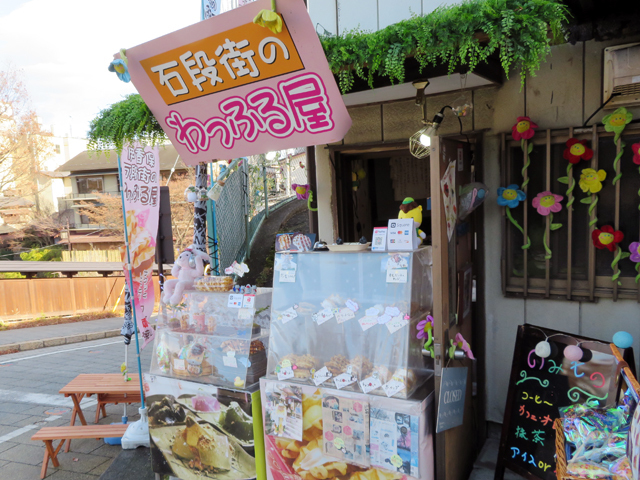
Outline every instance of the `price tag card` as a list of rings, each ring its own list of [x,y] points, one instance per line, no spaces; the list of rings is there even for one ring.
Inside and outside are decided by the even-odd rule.
[[[174,370],[184,372],[182,371],[186,371],[185,362],[183,359],[174,358],[173,366]]]
[[[393,379],[381,386],[389,398],[405,388],[405,384],[402,382]]]
[[[339,310],[335,315],[338,324],[340,324],[351,319],[355,317],[355,315],[354,311],[348,308],[344,307]]]
[[[279,277],[280,284],[281,283],[295,283],[296,275],[296,269],[289,269],[285,270],[280,270]]]
[[[313,320],[319,325],[321,325],[330,319],[334,317],[334,314],[333,309],[327,308],[326,308],[313,315],[312,316]]]
[[[291,366],[287,367],[281,367],[279,371],[277,373],[278,380],[283,381],[281,380],[286,380],[294,377],[294,372]]]
[[[243,298],[243,294],[230,294],[228,298],[228,308],[242,308]]]
[[[356,301],[349,299],[345,302],[346,307],[353,311],[354,313],[358,311],[360,307],[359,308],[359,304]]]
[[[320,369],[313,374],[313,380],[315,385],[318,386],[333,376],[329,370],[328,370],[326,366]]]
[[[382,385],[380,379],[376,376],[372,376],[365,379],[360,382],[360,386],[363,393],[367,393],[378,388]]]
[[[365,331],[377,325],[378,325],[378,318],[376,315],[375,317],[371,316],[365,316],[358,319],[358,323],[359,323],[363,331]]]
[[[387,270],[386,275],[386,283],[407,283],[408,275],[408,271],[405,267],[400,269],[391,269]]]
[[[253,294],[245,294],[243,298],[243,302],[242,307],[245,308],[253,308],[255,304],[255,295]]]
[[[228,367],[235,368],[237,368],[237,361],[235,357],[235,352],[227,352],[227,355],[223,356],[223,364]]]
[[[409,319],[402,314],[392,318],[386,325],[390,333],[392,334],[409,324]]]
[[[281,313],[278,317],[282,322],[284,324],[285,324],[294,319],[298,316],[297,312],[296,311],[293,307],[291,307]]]
[[[347,373],[344,373],[334,377],[334,381],[337,389],[341,389],[356,382],[357,378],[356,377],[352,375]]]

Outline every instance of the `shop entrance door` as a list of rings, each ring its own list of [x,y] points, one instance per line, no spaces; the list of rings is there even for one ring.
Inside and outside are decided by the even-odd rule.
[[[482,223],[475,212],[463,222],[450,222],[454,231],[448,236],[445,202],[441,181],[451,163],[456,162],[452,172],[456,185],[449,184],[446,194],[458,193],[460,187],[472,181],[474,176],[479,174],[477,166],[472,163],[472,144],[456,139],[433,137],[430,160],[430,173],[432,220],[434,325],[435,353],[435,398],[438,403],[441,387],[441,380],[444,369],[450,367],[467,367],[467,373],[463,424],[436,434],[435,451],[437,480],[466,480],[485,438],[483,393],[482,388],[478,389],[478,363],[466,358],[450,359],[448,353],[450,342],[459,332],[472,346],[476,357],[482,355],[483,315],[476,315],[479,303],[472,303],[468,296],[472,295],[473,287],[468,271],[470,266],[479,293],[482,280],[482,244],[477,241],[481,238]],[[480,331],[474,339],[474,330]],[[477,165],[479,159],[473,159]],[[439,406],[436,402],[436,413]]]

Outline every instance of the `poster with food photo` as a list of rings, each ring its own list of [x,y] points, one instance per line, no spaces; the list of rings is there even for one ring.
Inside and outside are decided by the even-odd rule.
[[[262,429],[257,433],[253,430],[262,423],[259,391],[239,391],[171,378],[145,374],[146,406],[148,410],[151,447],[152,469],[156,474],[169,475],[185,480],[209,478],[221,480],[247,480],[257,478],[256,453],[255,438],[262,435]],[[256,414],[260,418],[254,423]]]

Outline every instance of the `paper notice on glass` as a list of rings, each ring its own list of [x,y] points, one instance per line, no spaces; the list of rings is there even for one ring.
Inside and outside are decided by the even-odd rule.
[[[456,161],[452,161],[447,168],[441,180],[441,187],[443,198],[443,202],[445,213],[445,217],[447,224],[447,231],[448,239],[450,242],[456,224],[457,216],[457,202],[455,178],[455,169]]]
[[[303,428],[302,415],[302,391],[301,387],[277,382],[266,382],[265,396],[267,401],[265,405],[265,433],[269,435],[301,441]]]
[[[323,450],[326,455],[365,466],[369,466],[370,460],[368,452],[369,434],[369,403],[362,401],[338,396],[331,393],[324,393],[322,403],[323,437]]]

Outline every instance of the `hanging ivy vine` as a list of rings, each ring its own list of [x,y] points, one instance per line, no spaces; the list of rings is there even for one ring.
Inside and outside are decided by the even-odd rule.
[[[507,79],[511,70],[520,71],[522,85],[527,75],[533,76],[549,52],[553,41],[562,41],[562,26],[569,14],[566,6],[554,0],[468,0],[461,4],[440,7],[425,16],[415,16],[372,33],[353,30],[339,36],[323,35],[320,38],[332,72],[338,77],[341,91],[345,94],[351,90],[356,75],[365,80],[372,89],[374,75],[385,76],[393,83],[403,83],[405,75],[404,61],[408,57],[414,57],[419,63],[421,71],[429,65],[446,64],[451,74],[458,65],[466,65],[470,71],[497,51]],[[482,43],[478,37],[478,33],[484,34],[488,40]]]
[[[91,121],[88,137],[88,150],[102,152],[108,155],[109,151],[114,149],[120,154],[124,144],[139,141],[144,144],[153,146],[164,142],[168,140],[160,125],[140,95],[136,94],[130,94],[123,100],[113,104],[108,108],[101,111],[96,118]]]

